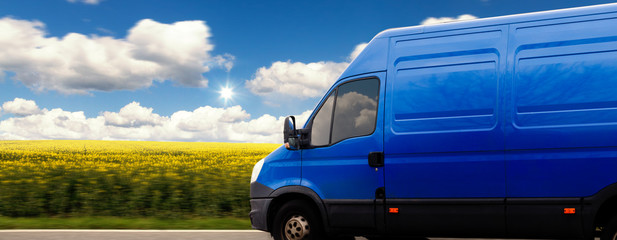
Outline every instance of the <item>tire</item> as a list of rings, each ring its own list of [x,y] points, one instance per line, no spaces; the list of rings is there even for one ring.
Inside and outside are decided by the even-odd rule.
[[[274,239],[275,240],[317,240],[324,239],[323,225],[322,224],[316,210],[312,208],[308,202],[301,200],[293,200],[286,203],[277,211],[274,219],[271,233]]]
[[[617,216],[616,216],[612,218],[608,223],[602,230],[602,231],[600,239],[603,240],[617,240]]]

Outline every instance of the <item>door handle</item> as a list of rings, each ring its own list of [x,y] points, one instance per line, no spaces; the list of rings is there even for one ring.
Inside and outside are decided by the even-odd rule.
[[[368,155],[368,165],[371,167],[383,167],[384,165],[384,153],[382,152],[370,152]]]

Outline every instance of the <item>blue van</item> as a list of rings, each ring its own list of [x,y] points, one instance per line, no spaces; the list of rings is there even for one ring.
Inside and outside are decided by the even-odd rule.
[[[251,182],[251,219],[254,228],[270,232],[276,240],[343,238],[365,236],[370,239],[413,236],[427,237],[556,238],[583,239],[617,239],[617,4],[603,5],[427,26],[418,26],[386,30],[374,37],[325,95],[303,128],[297,130],[293,116],[285,119],[284,145],[255,165]]]

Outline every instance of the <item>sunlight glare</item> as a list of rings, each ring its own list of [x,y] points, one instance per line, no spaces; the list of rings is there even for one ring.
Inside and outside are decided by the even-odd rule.
[[[232,98],[233,94],[233,92],[231,88],[227,87],[223,87],[220,92],[219,91],[221,97],[226,100],[228,100]]]

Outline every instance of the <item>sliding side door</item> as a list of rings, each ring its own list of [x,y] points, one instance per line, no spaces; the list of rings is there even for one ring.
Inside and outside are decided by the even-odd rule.
[[[386,209],[386,224],[389,232],[394,234],[440,236],[460,236],[481,234],[492,236],[505,235],[505,165],[504,158],[503,99],[499,96],[504,84],[508,27],[504,26],[491,27],[412,35],[391,38],[388,70],[385,124],[384,133]]]

